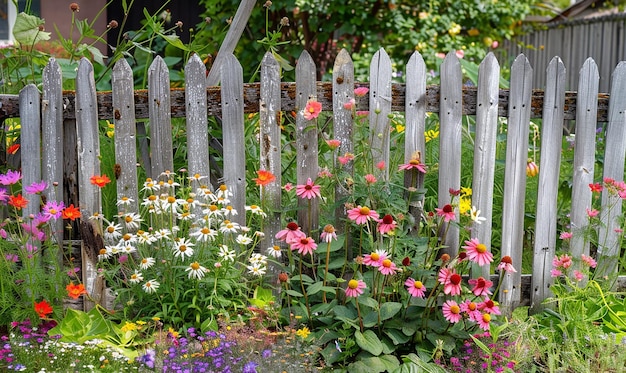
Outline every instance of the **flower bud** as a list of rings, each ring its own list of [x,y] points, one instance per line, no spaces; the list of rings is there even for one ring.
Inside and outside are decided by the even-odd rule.
[[[538,175],[539,169],[538,165],[533,161],[530,158],[527,162],[526,173],[528,177],[534,177]]]

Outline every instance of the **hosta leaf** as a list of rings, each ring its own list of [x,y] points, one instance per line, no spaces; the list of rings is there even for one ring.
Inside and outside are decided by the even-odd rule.
[[[44,26],[44,20],[38,17],[21,12],[17,15],[14,27],[13,28],[13,34],[17,42],[24,45],[32,45],[40,41],[50,40],[50,32],[45,32],[40,30],[40,26]]]
[[[382,344],[377,335],[371,330],[367,330],[362,333],[358,329],[355,333],[355,339],[359,347],[375,356],[381,355],[383,349]]]

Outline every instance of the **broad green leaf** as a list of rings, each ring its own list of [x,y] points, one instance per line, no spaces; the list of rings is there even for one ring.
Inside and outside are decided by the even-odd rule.
[[[187,51],[191,51],[180,39],[177,35],[171,35],[173,34],[168,35],[164,34],[160,34],[160,36],[164,39],[171,45],[182,50]]]
[[[383,349],[382,344],[377,335],[371,330],[367,330],[362,333],[358,329],[355,333],[355,339],[359,347],[375,356],[381,355]]]
[[[447,373],[444,369],[434,363],[430,363],[423,360],[416,354],[410,354],[403,358],[404,363],[397,369],[392,372],[395,373]]]
[[[395,345],[399,345],[407,343],[410,339],[410,337],[406,335],[401,331],[397,329],[385,329],[385,334],[392,340]]]
[[[307,291],[308,295],[313,295],[317,293],[322,290],[323,284],[324,283],[320,281],[312,284],[307,287]]]
[[[93,46],[86,46],[86,48],[92,55],[95,62],[99,64],[104,66],[105,64],[104,60],[104,56],[99,49]]]
[[[337,318],[342,317],[352,319],[356,319],[357,315],[356,311],[352,309],[350,309],[344,306],[338,306],[332,309]]]
[[[294,290],[289,289],[284,291],[290,296],[297,297],[303,297],[303,294]]]
[[[13,28],[13,35],[18,43],[25,45],[33,45],[40,41],[50,40],[50,33],[48,32],[40,31],[40,26],[43,26],[45,22],[41,18],[21,12],[17,15],[14,27]]]
[[[360,304],[371,308],[373,309],[377,309],[379,305],[378,301],[370,297],[366,297],[362,296],[357,299]]]
[[[387,303],[383,303],[380,307],[380,316],[381,320],[386,320],[391,318],[395,316],[402,308],[402,304],[397,302],[385,302]]]

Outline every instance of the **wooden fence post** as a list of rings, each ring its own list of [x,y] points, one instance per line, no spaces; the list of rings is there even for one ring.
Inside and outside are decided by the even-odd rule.
[[[41,95],[35,84],[29,84],[21,90],[19,94],[21,127],[20,136],[22,160],[21,158],[22,176],[22,195],[26,197],[27,193],[25,188],[35,182],[41,182],[41,100]],[[27,206],[22,209],[22,216],[27,223],[32,220],[28,215],[35,215],[39,212],[40,206],[40,198],[39,194],[27,195],[29,202]]]
[[[380,162],[384,162],[385,168],[381,171],[377,171],[377,176],[381,177],[385,182],[389,182],[390,120],[389,115],[391,112],[391,79],[392,71],[391,60],[384,49],[380,48],[374,55],[371,61],[370,70],[369,117],[371,152],[372,161],[374,165]]]
[[[551,282],[550,270],[552,258],[555,252],[557,232],[557,202],[562,144],[563,130],[563,110],[565,98],[565,67],[559,57],[554,57],[548,66],[543,111],[543,118],[541,130],[541,157],[536,210],[534,251],[531,304],[531,312],[540,312],[544,307],[542,302],[548,295]]]
[[[171,123],[170,82],[168,69],[163,59],[158,55],[152,63],[148,71],[148,80],[150,138],[151,170],[146,170],[153,179],[158,179],[161,174],[166,171],[175,172],[173,162],[173,143]]]
[[[189,176],[199,175],[207,178],[205,183],[200,183],[210,186],[208,126],[207,111],[206,74],[206,68],[202,61],[197,54],[193,54],[185,66],[185,94],[186,108],[187,142],[188,172]],[[194,181],[191,184],[194,191],[200,186],[198,182]]]
[[[476,123],[474,149],[474,159],[472,177],[472,204],[480,213],[480,217],[486,218],[484,224],[473,223],[471,230],[472,238],[476,238],[479,242],[484,244],[491,253],[491,247],[494,183],[498,119],[499,93],[500,66],[493,53],[489,53],[481,63],[479,67]],[[472,277],[482,276],[489,279],[490,270],[489,266],[483,266],[473,265],[472,270]]]
[[[461,165],[462,109],[462,73],[459,60],[454,52],[449,52],[445,58],[440,68],[441,72],[440,119],[439,169],[438,200],[439,209],[451,203],[451,198],[450,190],[460,190]],[[439,233],[444,247],[440,252],[449,254],[452,258],[457,254],[459,247],[459,230],[457,225],[443,222]],[[459,218],[458,208],[455,208],[456,222]]]
[[[520,303],[521,287],[521,268],[524,228],[524,216],[526,181],[526,171],[532,88],[532,77],[533,71],[527,58],[523,55],[519,55],[515,60],[511,69],[511,75],[507,140],[504,194],[503,201],[502,240],[501,255],[512,257],[513,265],[519,269],[516,273],[504,273],[499,297],[504,315],[511,315],[512,311]]]

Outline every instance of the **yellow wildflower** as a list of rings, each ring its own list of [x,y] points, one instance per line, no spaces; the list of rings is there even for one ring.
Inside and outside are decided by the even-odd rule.
[[[472,189],[469,187],[461,187],[461,188],[460,192],[462,196],[471,196],[472,194]]]
[[[107,127],[106,136],[110,138],[113,138],[115,133],[115,124],[110,123],[108,120],[106,121]]]
[[[130,322],[126,321],[128,322],[125,322],[124,326],[122,326],[121,331],[124,332],[133,331],[137,329],[137,325],[134,323]]]
[[[459,211],[461,214],[465,214],[470,212],[472,207],[471,204],[471,200],[472,199],[468,198],[461,197],[459,203]]]
[[[458,35],[461,31],[461,26],[458,24],[453,22],[451,26],[448,30],[449,35],[452,36]]]
[[[310,332],[309,328],[305,326],[305,327],[302,328],[297,330],[296,335],[302,337],[300,338],[306,339],[310,333]]]
[[[430,130],[426,131],[425,136],[425,141],[428,142],[437,138],[438,138],[439,134],[439,130],[438,129],[436,130]]]

